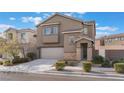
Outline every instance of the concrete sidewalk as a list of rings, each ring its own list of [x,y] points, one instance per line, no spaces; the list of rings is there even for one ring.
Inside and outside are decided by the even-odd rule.
[[[48,71],[44,71],[47,73],[52,74],[67,75],[80,76],[95,77],[104,78],[108,78],[119,79],[124,80],[124,74],[119,74],[115,72],[113,68],[107,68],[97,67],[93,67],[91,72],[87,73],[83,71],[81,67],[76,67],[66,66],[64,70],[62,71],[56,71],[55,68],[52,69]]]

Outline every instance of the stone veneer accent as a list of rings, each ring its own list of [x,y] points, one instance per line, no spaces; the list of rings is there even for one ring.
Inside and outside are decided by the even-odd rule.
[[[67,60],[76,60],[76,53],[64,53],[64,59]]]
[[[87,48],[87,60],[90,61],[92,60],[92,53],[93,49],[91,48]]]
[[[78,48],[77,46],[76,51],[76,60],[81,60],[81,48],[80,47]]]

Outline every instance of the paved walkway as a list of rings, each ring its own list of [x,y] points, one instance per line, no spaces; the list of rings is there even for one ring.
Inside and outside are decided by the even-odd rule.
[[[102,78],[117,79],[124,80],[124,74],[117,74],[114,70],[113,68],[109,68],[97,67],[92,67],[92,72],[88,73],[87,73],[82,70],[82,66],[81,65],[77,66],[66,66],[64,70],[65,71],[56,71],[54,66],[53,68],[53,64],[57,62],[57,60],[51,59],[38,59],[27,63],[19,64],[21,65],[11,66],[0,66],[0,71],[3,72],[20,72],[31,73],[42,74],[57,75],[73,76],[82,77],[82,76],[85,77]]]
[[[38,73],[40,71],[41,72],[42,71],[46,71],[52,69],[52,65],[55,63],[56,63],[57,60],[51,59],[39,59],[29,62],[17,65],[13,66],[0,66],[0,71],[7,72],[24,72],[28,73],[29,71],[29,73],[33,72],[34,73]]]

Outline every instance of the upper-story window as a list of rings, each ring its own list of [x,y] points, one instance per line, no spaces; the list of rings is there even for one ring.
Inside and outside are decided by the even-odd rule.
[[[82,29],[82,34],[83,34],[87,35],[88,33],[88,27],[87,29],[86,27]]]
[[[13,38],[13,34],[11,33],[8,34],[8,39],[12,40]]]
[[[44,35],[51,35],[58,34],[58,26],[50,26],[48,27],[44,27]]]
[[[25,40],[26,38],[26,33],[21,33],[21,39]]]
[[[68,41],[70,45],[74,44],[75,36],[69,36],[68,39]]]
[[[49,35],[53,32],[52,31],[51,27],[45,27],[44,29],[44,33],[45,35]]]
[[[58,34],[58,26],[53,26],[52,29],[52,33],[54,34]]]

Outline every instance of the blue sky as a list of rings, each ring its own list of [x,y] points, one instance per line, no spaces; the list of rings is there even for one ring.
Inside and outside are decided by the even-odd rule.
[[[121,33],[124,33],[124,12],[61,12],[61,14],[62,14],[74,17],[75,18],[87,21],[90,20],[95,20],[96,22],[96,29],[97,37],[103,36],[106,35]],[[2,32],[8,28],[11,27],[19,29],[24,28],[30,28],[35,29],[35,27],[38,23],[43,21],[44,20],[49,16],[55,13],[51,12],[0,12],[0,32]]]

